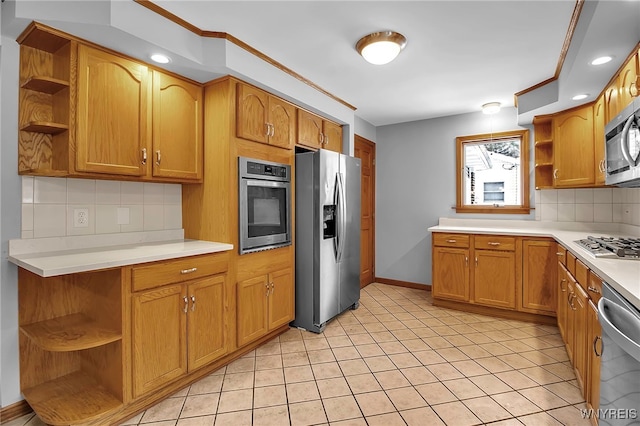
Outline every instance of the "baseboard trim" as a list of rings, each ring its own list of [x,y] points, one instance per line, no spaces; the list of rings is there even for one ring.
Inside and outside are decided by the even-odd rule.
[[[32,410],[28,403],[24,400],[12,404],[1,408],[0,409],[0,424],[8,423],[10,421],[18,418],[32,412]]]
[[[427,291],[431,291],[431,285],[411,282],[392,279],[379,277],[375,277],[374,283],[375,282],[392,285],[402,287],[422,290]]]
[[[557,325],[557,321],[556,317],[547,315],[516,311],[498,308],[489,307],[467,303],[434,298],[433,302],[433,306],[440,307],[478,314],[512,320],[516,320],[547,325]]]

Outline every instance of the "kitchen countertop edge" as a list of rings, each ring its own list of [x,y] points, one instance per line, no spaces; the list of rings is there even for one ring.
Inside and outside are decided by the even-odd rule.
[[[565,230],[553,228],[499,228],[477,225],[456,226],[452,225],[438,225],[427,228],[431,232],[444,232],[478,234],[508,235],[528,237],[545,237],[554,239],[568,250],[578,259],[584,263],[598,275],[604,281],[608,283],[638,309],[640,310],[640,261],[610,258],[604,259],[589,257],[574,241],[585,238],[590,232],[582,230]],[[592,233],[600,231],[592,231]]]

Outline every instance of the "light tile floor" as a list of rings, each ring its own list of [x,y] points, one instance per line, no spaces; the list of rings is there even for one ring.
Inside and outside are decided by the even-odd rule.
[[[121,425],[193,426],[208,425],[365,425],[451,425],[460,426],[481,424],[504,425],[590,425],[580,414],[585,405],[557,328],[460,312],[432,306],[429,292],[374,283],[362,290],[360,309],[342,314],[328,325],[321,335],[293,329],[125,422]],[[5,424],[9,426],[42,424],[36,417],[29,415]]]

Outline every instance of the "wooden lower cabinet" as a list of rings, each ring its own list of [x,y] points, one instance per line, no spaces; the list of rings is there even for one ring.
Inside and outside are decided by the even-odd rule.
[[[576,373],[576,377],[582,389],[585,390],[587,383],[587,310],[588,296],[579,283],[575,289],[576,295],[573,300],[572,306],[574,318],[574,334],[573,363]]]
[[[598,311],[597,307],[592,300],[589,300],[587,310],[587,363],[588,385],[586,391],[586,399],[587,408],[595,411],[599,408],[600,390],[600,367],[602,351],[602,332],[600,324],[598,320]],[[593,417],[592,422],[596,419]]]
[[[557,297],[557,324],[561,335],[564,341],[567,342],[567,335],[566,333],[568,317],[568,308],[569,310],[568,299],[569,295],[568,290],[568,272],[565,266],[559,261],[557,266],[558,272]]]
[[[474,262],[474,302],[478,304],[495,307],[514,309],[516,302],[515,290],[516,286],[516,277],[515,256],[514,252],[508,251],[480,250],[476,250]]]
[[[291,321],[294,317],[294,287],[293,272],[291,268],[287,268],[244,280],[237,283],[237,345],[241,347],[265,335],[270,331]]]
[[[520,301],[519,309],[534,313],[555,314],[557,306],[557,275],[558,271],[557,264],[557,243],[552,240],[536,240],[524,239],[522,248],[523,270],[522,295]]]
[[[225,275],[216,275],[184,283],[166,286],[134,294],[132,298],[133,338],[133,396],[138,397],[157,388],[226,354]]]
[[[433,258],[433,278],[432,293],[434,298],[441,298],[465,302],[469,301],[469,291],[470,287],[469,276],[469,249],[442,247],[434,247],[432,252]]]

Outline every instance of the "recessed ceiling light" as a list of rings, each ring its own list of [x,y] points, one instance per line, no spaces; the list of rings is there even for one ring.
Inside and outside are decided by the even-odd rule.
[[[171,62],[171,60],[168,56],[161,54],[152,54],[150,58],[155,62],[162,64],[166,64],[170,62]]]
[[[597,58],[592,61],[591,60],[591,65],[600,65],[605,64],[611,61],[613,57],[609,56],[603,56]]]
[[[406,45],[406,39],[403,35],[393,31],[382,31],[373,33],[363,37],[356,43],[356,49],[363,57],[367,61],[376,65],[382,65],[390,62],[397,57],[400,52]]]
[[[579,94],[572,97],[572,100],[576,101],[585,99],[590,95],[588,94]]]
[[[482,105],[482,112],[485,114],[495,114],[499,112],[501,108],[501,103],[499,102],[491,102]]]

